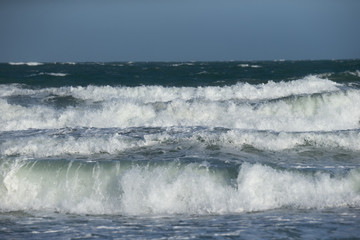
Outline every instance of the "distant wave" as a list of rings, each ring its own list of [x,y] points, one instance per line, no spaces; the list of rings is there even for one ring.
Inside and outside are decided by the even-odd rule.
[[[10,65],[23,65],[32,66],[36,66],[43,65],[43,63],[37,62],[9,62]]]
[[[360,71],[358,70],[357,70],[353,72],[349,71],[347,73],[353,76],[360,77]]]
[[[64,77],[68,75],[67,73],[55,73],[49,72],[51,73],[46,72],[42,72],[38,75],[46,75],[58,77]]]
[[[33,77],[47,75],[47,76],[60,77],[64,77],[70,75],[67,73],[63,73],[47,72],[38,72],[40,73],[36,73],[28,75],[27,77]]]
[[[189,62],[186,62],[182,63],[175,63],[170,65],[174,67],[185,66],[183,65],[187,66],[191,66],[195,64],[190,62]]]
[[[238,66],[244,68],[261,68],[261,66],[259,65],[243,64],[239,64]]]

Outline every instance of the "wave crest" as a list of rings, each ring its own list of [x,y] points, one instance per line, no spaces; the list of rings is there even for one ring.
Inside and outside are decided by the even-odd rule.
[[[247,164],[242,165],[236,179],[232,180],[226,172],[214,172],[203,165],[190,164],[182,166],[174,165],[147,167],[121,165],[121,163],[86,163],[72,162],[65,165],[53,161],[49,162],[39,161],[25,164],[15,164],[2,176],[0,202],[1,211],[36,210],[41,210],[88,214],[173,214],[177,213],[186,214],[233,213],[259,211],[286,207],[303,209],[314,208],[326,208],[347,206],[360,207],[360,196],[359,191],[360,173],[355,169],[345,176],[332,177],[328,174],[324,173],[307,174],[274,169],[270,167],[258,164],[253,165]]]

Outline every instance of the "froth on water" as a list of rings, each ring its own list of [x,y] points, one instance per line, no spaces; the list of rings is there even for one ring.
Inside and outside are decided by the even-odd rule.
[[[141,238],[145,232],[150,234],[150,238],[202,237],[281,238],[349,238],[358,236],[360,200],[360,109],[359,60],[346,61],[314,61],[183,63],[0,63],[0,238],[87,238],[98,237]]]
[[[360,93],[358,89],[349,87],[324,79],[313,76],[295,81],[254,85],[243,83],[230,86],[218,87],[202,87],[192,88],[188,87],[172,88],[158,86],[124,87],[100,86],[48,88],[35,90],[13,85],[6,85],[4,89],[0,91],[0,109],[3,113],[0,119],[0,127],[2,131],[34,129],[46,129],[70,127],[122,128],[137,127],[149,127],[196,126],[295,132],[308,131],[324,131],[356,129],[359,127],[360,111],[355,103],[360,102]]]
[[[315,208],[319,209],[341,207],[360,207],[359,187],[360,175],[359,170],[352,170],[346,174],[333,176],[331,174],[318,171],[312,172],[279,169],[260,164],[224,164],[219,169],[206,162],[183,164],[179,162],[148,164],[132,164],[128,162],[111,161],[99,162],[67,161],[63,160],[37,160],[13,163],[9,166],[2,166],[1,207],[2,211],[36,210],[40,211],[58,211],[66,213],[89,214],[124,214],[128,215],[169,214],[223,214],[259,211],[282,208],[303,209]]]

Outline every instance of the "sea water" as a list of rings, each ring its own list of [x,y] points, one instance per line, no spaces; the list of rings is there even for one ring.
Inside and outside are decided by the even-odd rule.
[[[92,63],[0,63],[0,239],[74,239],[78,238],[101,239],[175,238],[188,239],[206,238],[225,239],[328,239],[357,238],[360,234],[360,60],[346,60],[342,61],[268,61],[262,62]]]

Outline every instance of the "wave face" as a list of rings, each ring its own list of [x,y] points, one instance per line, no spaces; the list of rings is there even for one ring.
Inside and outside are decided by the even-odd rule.
[[[0,211],[4,213],[13,211],[111,215],[235,214],[280,209],[323,209],[360,208],[360,108],[359,61],[297,62],[279,62],[181,63],[52,63],[34,64],[20,63],[0,64]]]
[[[204,214],[215,213],[219,214],[258,211],[281,208],[329,208],[349,206],[356,207],[360,206],[360,172],[356,170],[351,171],[345,176],[333,178],[329,174],[321,173],[306,173],[285,171],[258,164],[242,164],[237,174],[231,165],[221,170],[210,167],[205,163],[197,164],[193,163],[184,165],[176,163],[162,165],[129,166],[125,163],[115,162],[88,162],[72,161],[67,163],[63,160],[43,160],[41,161],[29,161],[8,166],[11,170],[4,176],[3,181],[1,200],[1,208],[8,211],[25,210],[45,210],[85,214],[177,214],[181,213]]]

